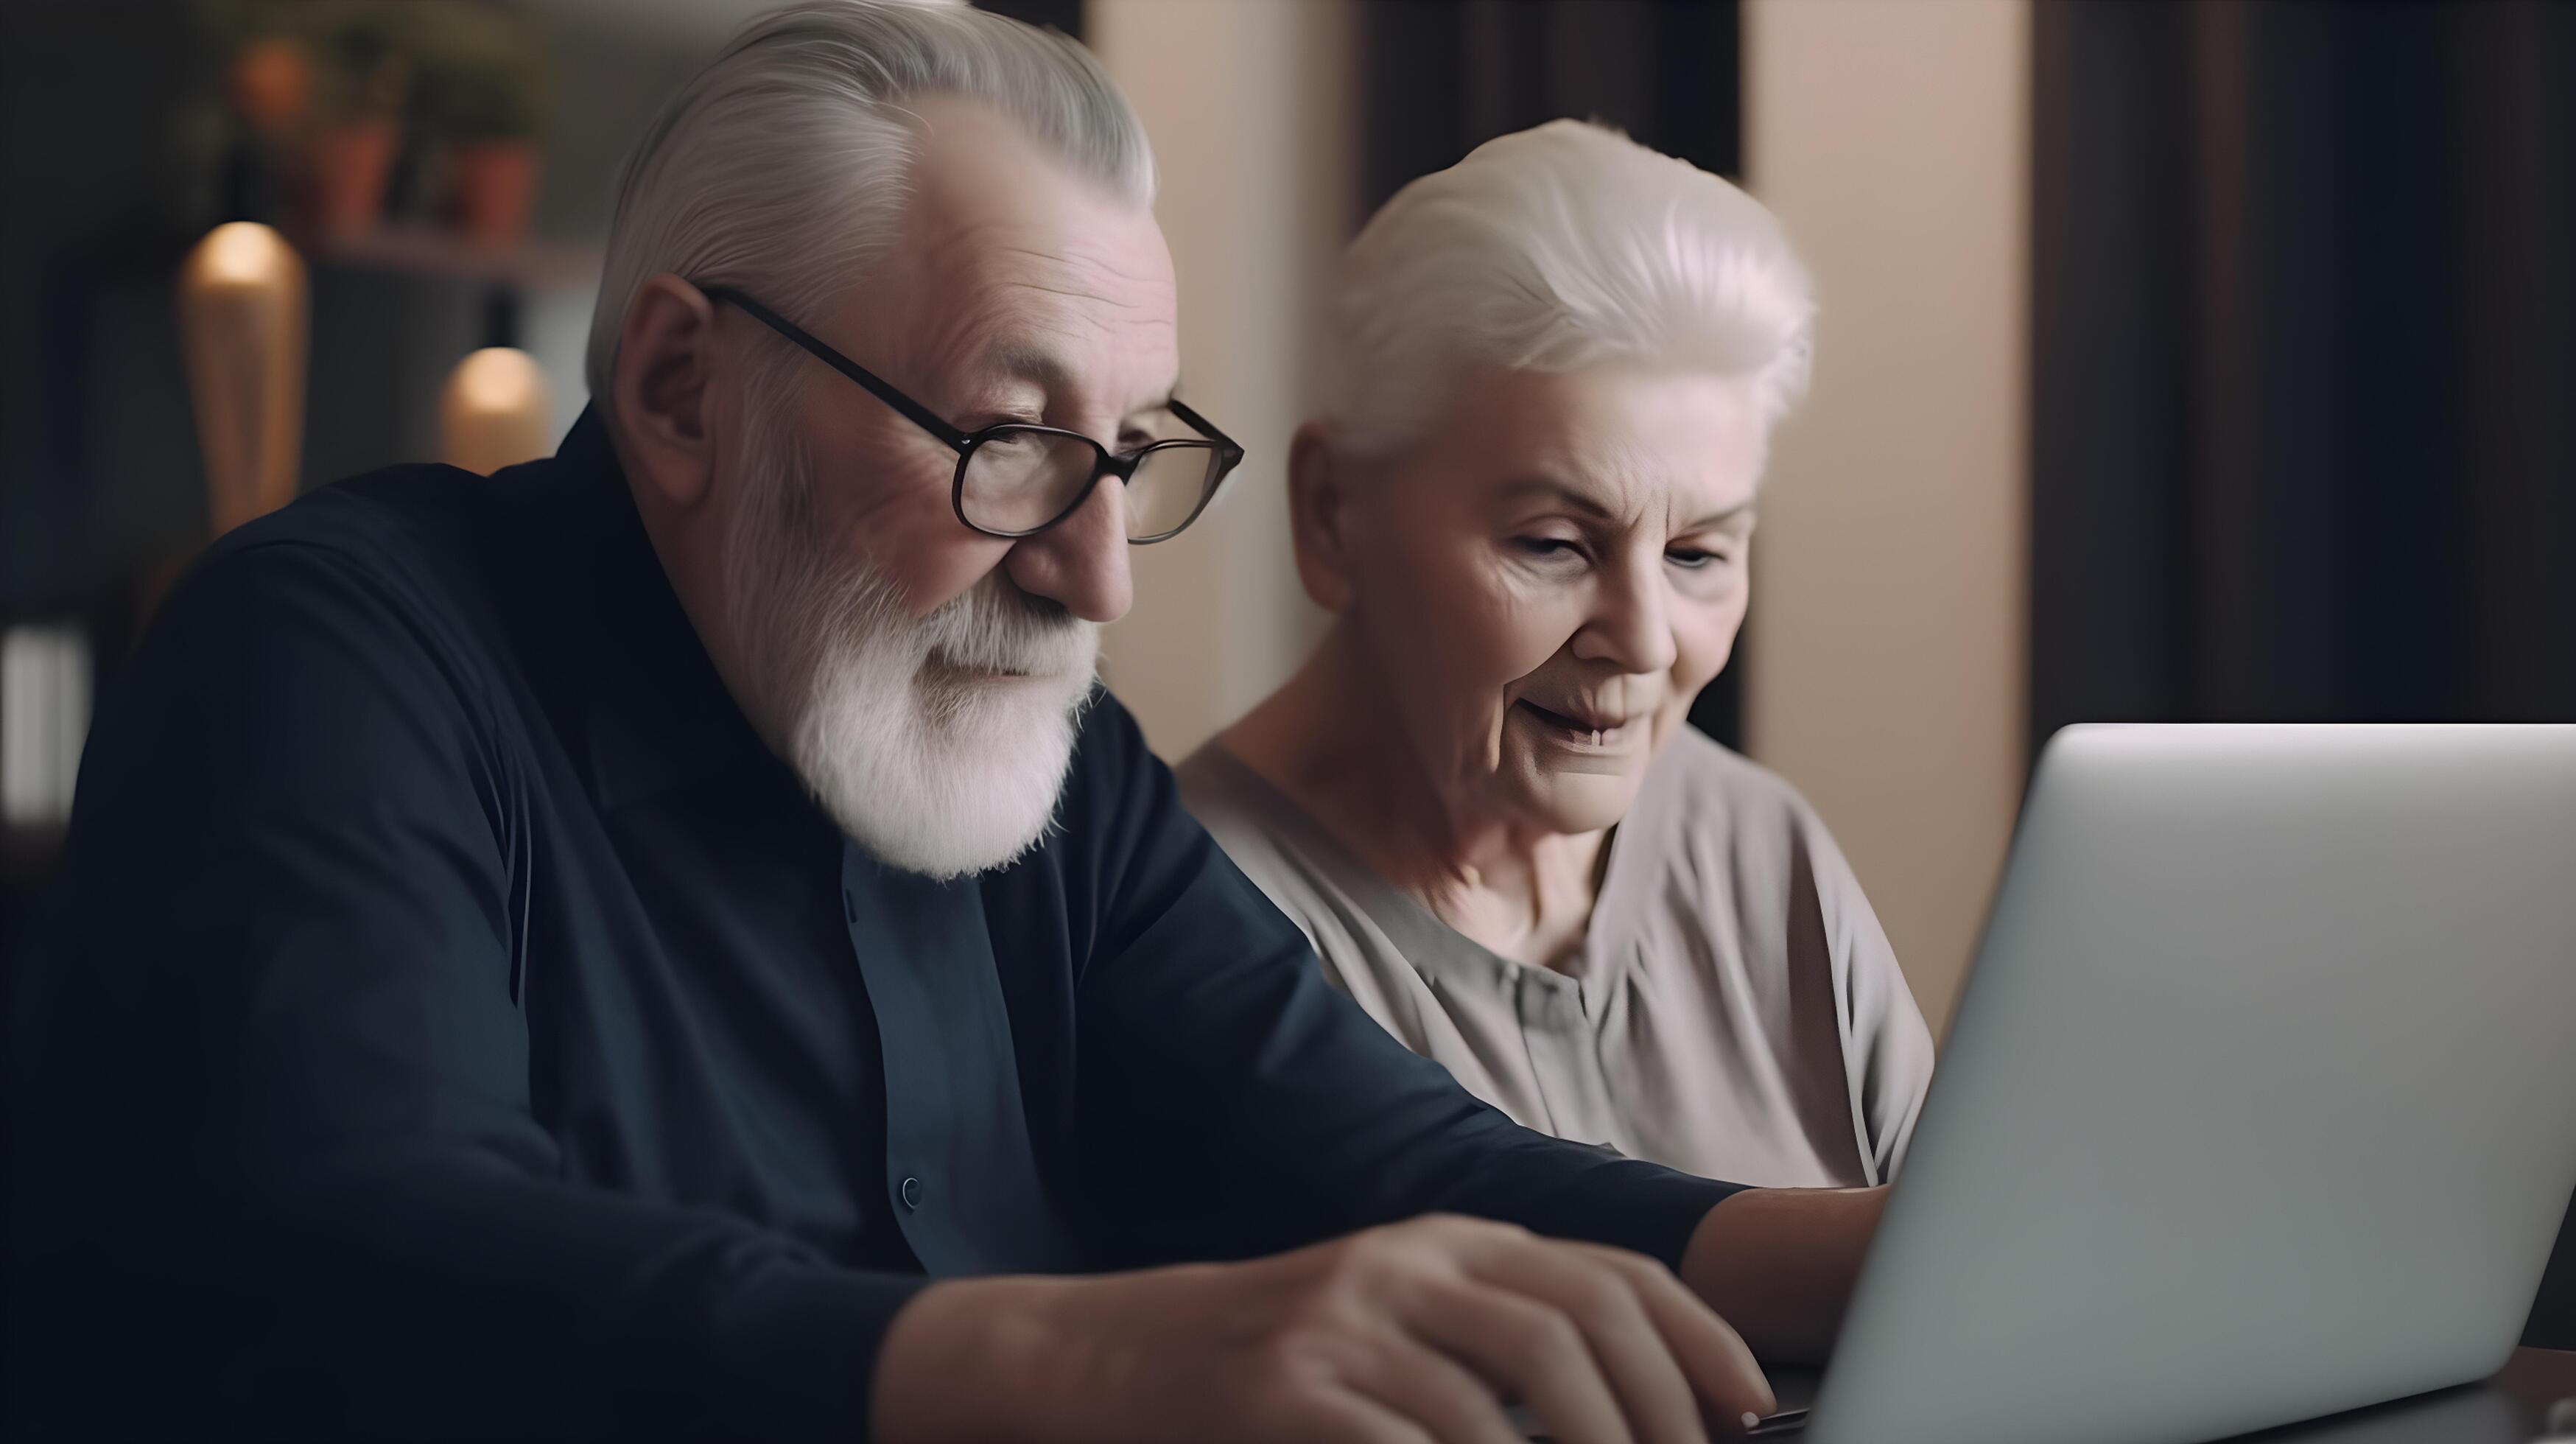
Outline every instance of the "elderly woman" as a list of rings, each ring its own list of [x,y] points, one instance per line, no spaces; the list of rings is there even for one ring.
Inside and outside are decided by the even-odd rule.
[[[1293,536],[1302,583],[1335,621],[1297,676],[1178,770],[1186,800],[1244,871],[1309,934],[1329,976],[1396,1036],[1523,1125],[1708,1176],[1782,1187],[1877,1185],[1898,1167],[1932,1067],[1931,1040],[1857,880],[1818,816],[1785,781],[1695,732],[1684,719],[1694,697],[1723,667],[1747,608],[1749,547],[1769,428],[1803,389],[1813,308],[1803,270],[1769,212],[1729,183],[1594,126],[1561,121],[1494,141],[1395,195],[1350,247],[1337,301],[1337,401],[1297,436],[1291,460]]]

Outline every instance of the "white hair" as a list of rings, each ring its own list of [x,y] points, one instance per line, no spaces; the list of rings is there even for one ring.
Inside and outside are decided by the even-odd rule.
[[[1347,250],[1334,302],[1335,349],[1327,403],[1335,444],[1360,455],[1388,455],[1421,441],[1439,426],[1462,376],[1481,367],[1561,373],[1621,362],[1740,375],[1749,382],[1765,425],[1783,415],[1803,392],[1809,369],[1814,304],[1807,273],[1770,211],[1729,182],[1595,124],[1561,120],[1489,141],[1454,166],[1408,183],[1378,211]]]
[[[741,644],[751,711],[770,720],[775,745],[822,809],[875,857],[905,870],[944,880],[1007,865],[1038,843],[1052,824],[1082,713],[1094,695],[1100,627],[1058,605],[1020,593],[999,569],[918,622],[907,618],[898,589],[876,569],[835,554],[820,539],[814,520],[815,465],[792,425],[786,387],[762,384],[749,390],[750,417],[738,433],[730,466],[744,479],[745,503],[730,519],[724,541],[727,621]],[[1010,681],[959,678],[959,670],[1011,676]]]
[[[627,309],[644,283],[659,273],[740,286],[790,317],[815,316],[889,247],[898,231],[919,136],[904,104],[929,95],[956,95],[991,105],[1081,173],[1140,208],[1153,201],[1155,168],[1143,128],[1120,91],[1088,51],[1062,35],[969,7],[882,0],[812,0],[756,16],[734,35],[716,59],[664,104],[624,165],[584,367],[591,394],[607,405],[617,344]]]

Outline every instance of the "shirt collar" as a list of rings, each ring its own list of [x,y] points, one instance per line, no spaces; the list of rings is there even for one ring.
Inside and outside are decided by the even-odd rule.
[[[541,585],[538,591],[555,595],[569,615],[567,669],[575,683],[581,738],[597,804],[605,812],[713,777],[784,771],[731,696],[668,580],[595,407],[586,407],[554,458],[565,495],[565,551],[572,591]]]

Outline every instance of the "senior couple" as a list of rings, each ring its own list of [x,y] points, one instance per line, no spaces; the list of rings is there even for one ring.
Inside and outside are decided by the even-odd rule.
[[[344,481],[220,540],[171,598],[90,742],[73,828],[22,1191],[16,1422],[27,1435],[1509,1441],[1517,1404],[1557,1439],[1665,1444],[1741,1431],[1773,1405],[1761,1366],[1826,1349],[1921,1099],[1931,1046],[1859,887],[1820,823],[1788,787],[1685,725],[1740,626],[1765,436],[1805,381],[1810,300],[1770,216],[1732,186],[1596,128],[1562,122],[1501,140],[1399,194],[1352,246],[1337,299],[1338,391],[1289,458],[1299,574],[1335,623],[1302,672],[1173,775],[1094,679],[1097,629],[1131,604],[1127,548],[1186,528],[1241,453],[1185,396],[1148,143],[1123,98],[1078,45],[974,10],[835,0],[759,18],[665,107],[624,171],[588,364],[594,403],[556,457],[485,480],[420,466]]]

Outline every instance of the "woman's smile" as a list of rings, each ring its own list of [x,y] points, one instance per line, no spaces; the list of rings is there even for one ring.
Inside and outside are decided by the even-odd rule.
[[[1594,753],[1622,753],[1643,739],[1648,729],[1641,725],[1648,718],[1599,715],[1578,707],[1569,711],[1556,711],[1524,698],[1513,704],[1512,715],[1542,740],[1563,748]]]

